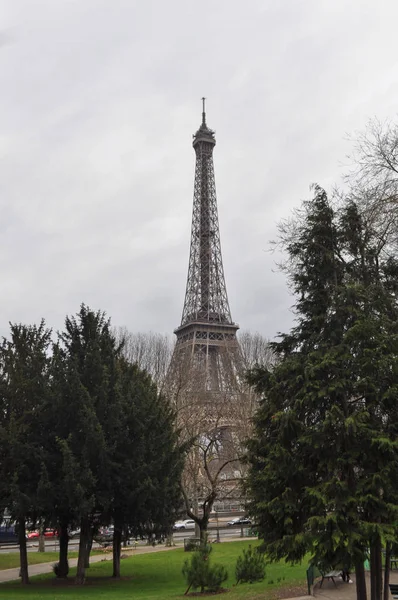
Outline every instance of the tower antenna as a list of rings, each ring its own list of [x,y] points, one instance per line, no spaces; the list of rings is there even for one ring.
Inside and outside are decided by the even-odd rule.
[[[206,119],[205,104],[206,98],[204,97],[202,97],[202,124],[205,125],[206,125]]]

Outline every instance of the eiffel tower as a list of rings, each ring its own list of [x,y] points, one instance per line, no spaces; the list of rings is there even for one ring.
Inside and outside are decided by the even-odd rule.
[[[244,420],[248,420],[251,408],[243,378],[243,367],[240,349],[236,334],[239,326],[232,321],[225,282],[220,239],[213,157],[213,151],[216,144],[215,133],[206,123],[205,101],[203,97],[202,123],[193,137],[193,146],[196,156],[190,252],[185,298],[180,326],[174,331],[177,339],[167,378],[169,391],[177,409],[186,408],[185,413],[191,411],[193,421],[201,421],[204,429],[212,424],[221,431],[232,428]]]

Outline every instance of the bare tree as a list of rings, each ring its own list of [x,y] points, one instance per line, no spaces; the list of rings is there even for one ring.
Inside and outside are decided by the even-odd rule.
[[[335,193],[335,198],[343,204],[351,200],[360,208],[361,217],[368,233],[366,239],[367,243],[372,244],[372,249],[377,257],[379,254],[395,256],[398,250],[398,125],[391,121],[382,122],[377,119],[371,119],[365,130],[351,137],[353,144],[353,151],[350,157],[351,163],[351,170],[344,176],[348,189],[341,193]]]
[[[129,362],[134,363],[151,375],[152,379],[157,385],[159,389],[162,389],[170,362],[174,347],[174,341],[170,335],[152,332],[131,332],[125,327],[120,327],[115,330],[115,334],[119,343],[123,343],[123,348],[122,352],[124,356]]]
[[[256,364],[271,364],[274,359],[267,340],[258,333],[244,332],[240,334],[240,356],[239,361],[225,349],[221,361],[223,365],[222,384],[217,392],[209,392],[202,365],[196,362],[198,358],[188,354],[180,355],[177,363],[169,367],[173,353],[174,345],[170,336],[151,332],[130,332],[125,328],[120,328],[115,331],[119,343],[123,343],[123,353],[126,359],[144,369],[150,374],[160,389],[164,389],[171,400],[176,412],[176,426],[180,433],[180,441],[189,445],[181,486],[187,515],[195,520],[203,537],[207,529],[211,512],[216,499],[241,499],[241,485],[244,474],[244,466],[241,460],[245,450],[245,442],[251,434],[251,420],[256,404],[255,394],[248,388],[244,378],[244,372]],[[236,364],[241,365],[236,373]]]
[[[383,254],[396,255],[398,248],[398,124],[388,120],[383,122],[375,118],[369,121],[364,131],[355,133],[348,138],[352,145],[352,152],[348,155],[349,166],[344,178],[345,185],[343,189],[335,188],[330,200],[330,207],[337,211],[351,201],[358,206],[365,227],[368,233],[365,242],[372,245],[375,255]],[[280,222],[278,226],[279,233],[278,240],[273,244],[275,248],[283,251],[296,240],[301,226],[305,226],[307,217],[306,202],[302,207],[293,211],[293,216]],[[277,265],[289,276],[295,269],[295,260],[291,253]],[[314,189],[320,189],[315,184]],[[339,258],[344,261],[344,255]]]
[[[370,120],[365,130],[348,137],[353,143],[353,151],[349,158],[352,164],[351,170],[347,176],[348,180],[352,182],[353,176],[356,181],[361,181],[362,185],[373,187],[381,181],[393,183],[397,181],[398,177],[398,125],[391,121],[382,122],[376,118]]]
[[[270,367],[274,364],[276,358],[268,339],[258,332],[253,332],[245,330],[238,333],[238,338],[242,356],[243,363],[246,370],[258,365]]]
[[[254,408],[254,395],[250,391],[243,378],[235,372],[223,373],[222,383],[217,391],[210,391],[206,375],[198,355],[182,354],[171,367],[168,380],[167,393],[176,411],[176,425],[180,434],[180,440],[187,444],[188,449],[181,485],[187,515],[194,520],[198,527],[202,540],[205,536],[215,499],[231,499],[240,500],[242,496],[241,484],[244,474],[244,466],[241,461],[245,448],[245,442],[251,431],[251,418]],[[224,366],[229,365],[232,370],[237,363],[224,356],[219,360]],[[228,349],[224,348],[221,352],[228,353]]]

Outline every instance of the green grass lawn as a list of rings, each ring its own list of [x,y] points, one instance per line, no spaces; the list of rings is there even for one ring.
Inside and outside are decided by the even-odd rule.
[[[57,562],[59,554],[58,552],[50,551],[45,552],[28,552],[28,561],[29,565],[51,562]],[[15,568],[20,567],[19,551],[17,552],[12,552],[0,554],[0,570]],[[70,558],[74,558],[78,556],[78,552],[70,552],[69,555]],[[98,552],[93,551],[92,554],[96,554]]]
[[[124,559],[121,564],[122,577],[120,581],[111,580],[112,566],[111,561],[94,563],[88,571],[86,585],[78,588],[72,583],[75,569],[71,569],[70,577],[68,582],[57,581],[53,575],[43,575],[32,578],[30,586],[23,587],[19,582],[0,584],[0,597],[10,600],[40,600],[44,599],[61,600],[68,598],[75,600],[90,599],[131,600],[161,600],[165,598],[182,598],[186,589],[186,584],[181,573],[182,564],[190,555],[179,548],[174,550],[137,555]],[[224,587],[231,589],[225,597],[231,600],[241,599],[250,600],[257,600],[269,598],[277,598],[282,590],[284,597],[306,594],[306,564],[292,566],[281,563],[266,566],[266,579],[261,583],[235,585],[235,566],[238,555],[253,542],[239,541],[214,545],[210,560],[226,565],[230,577]]]

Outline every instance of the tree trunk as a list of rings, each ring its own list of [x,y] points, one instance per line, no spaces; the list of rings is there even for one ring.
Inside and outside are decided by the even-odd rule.
[[[90,555],[92,547],[93,541],[94,529],[90,527],[86,545],[85,567],[86,569],[90,567]]]
[[[130,545],[129,532],[129,531],[128,527],[125,527],[124,532],[124,545],[126,546]]]
[[[381,542],[380,536],[377,534],[371,544],[370,555],[371,584],[371,600],[382,600],[382,592],[383,588],[382,575]]]
[[[79,585],[83,585],[85,581],[85,570],[87,551],[87,543],[89,538],[90,532],[90,525],[89,520],[87,516],[81,518],[79,549],[79,553],[77,566],[77,570],[75,579],[75,583]]]
[[[197,518],[199,510],[198,493],[197,482],[197,477],[195,474],[194,483],[194,494],[193,501],[192,512]],[[202,538],[202,532],[200,527],[198,523],[195,520],[195,537],[203,539]],[[198,451],[196,447],[195,446],[195,453],[196,455]],[[187,515],[192,517],[188,512]],[[197,457],[196,460],[198,460]]]
[[[200,526],[200,541],[201,545],[205,545],[207,543],[208,539],[208,533],[207,528],[204,527],[202,523]]]
[[[122,532],[121,525],[115,521],[114,531],[113,536],[113,572],[112,577],[116,578],[120,578],[120,564],[121,548],[121,544]]]
[[[68,525],[67,521],[60,521],[59,540],[59,561],[57,578],[67,578],[69,570],[68,559],[68,548],[69,538],[68,529]]]
[[[375,545],[375,551],[376,573],[375,579],[376,585],[376,600],[382,600],[383,588],[383,578],[382,555],[382,547],[381,538],[378,534]]]
[[[18,534],[20,557],[20,572],[21,582],[24,584],[29,584],[28,563],[27,555],[26,534],[26,528],[25,517],[18,518]]]
[[[371,600],[376,600],[376,586],[377,588],[376,579],[376,572],[377,568],[376,565],[376,551],[374,541],[373,539],[370,544],[370,556],[369,560],[370,566],[370,586]]]
[[[153,534],[152,533],[148,533],[147,538],[147,545],[153,545],[153,546],[155,545],[154,540]]]
[[[45,546],[44,529],[42,525],[39,528],[39,537],[38,552],[45,552]]]
[[[385,600],[389,600],[389,589],[390,573],[390,569],[391,547],[391,543],[387,541],[386,546],[385,559],[384,580],[384,584],[383,599]]]
[[[356,582],[356,586],[357,600],[367,600],[366,580],[365,575],[365,570],[364,565],[362,560],[361,562],[355,565]]]

